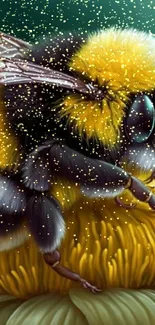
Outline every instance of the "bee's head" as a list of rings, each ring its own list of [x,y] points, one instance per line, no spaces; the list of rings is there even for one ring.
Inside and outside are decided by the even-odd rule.
[[[11,85],[17,90],[17,94],[12,97],[12,86],[9,95],[9,103],[7,104],[10,108],[14,107],[17,112],[19,105],[23,107],[24,98],[26,110],[21,109],[18,115],[23,117],[23,111],[26,111],[25,115],[30,125],[32,114],[34,118],[38,107],[40,120],[42,121],[42,115],[40,119],[40,108],[44,118],[52,111],[52,120],[60,121],[60,125],[63,125],[62,120],[72,128],[72,133],[81,137],[87,140],[93,139],[110,148],[114,147],[120,143],[120,139],[125,122],[127,125],[127,135],[132,141],[135,128],[131,134],[130,129],[134,123],[140,123],[137,119],[137,114],[144,117],[140,122],[147,117],[147,127],[152,133],[153,124],[149,119],[151,115],[147,114],[147,109],[148,99],[154,91],[155,87],[155,40],[151,35],[131,29],[120,30],[120,29],[112,28],[90,35],[86,40],[80,43],[69,38],[67,43],[65,38],[58,43],[58,46],[50,45],[49,50],[46,46],[43,51],[50,56],[49,60],[37,61],[33,63],[28,60],[12,58],[12,45],[15,41],[4,35],[4,41],[8,40],[9,47],[11,46],[9,55],[7,47],[7,57],[5,57],[5,51],[0,63],[0,84]],[[26,87],[20,88],[22,83],[27,84],[32,83],[30,95],[25,95]],[[35,114],[30,106],[29,110],[27,98],[32,102],[32,98],[34,98],[35,106]],[[65,65],[65,70],[63,70],[60,64],[57,67],[56,62]],[[138,135],[136,139],[145,140],[146,136],[142,137]],[[140,102],[137,107],[135,103],[137,97]],[[150,107],[154,117],[154,109],[150,103]],[[51,60],[52,56],[56,56],[55,60]],[[51,110],[46,110],[49,104]],[[17,42],[17,50],[19,46],[19,42]],[[49,97],[46,98],[49,89]],[[16,99],[21,102],[16,103]],[[51,122],[48,115],[49,124]],[[147,99],[142,96],[148,96]],[[15,116],[10,114],[11,118]],[[144,99],[145,105],[142,104]],[[37,91],[35,87],[39,87]]]
[[[68,65],[70,72],[77,76],[86,83],[89,90],[87,94],[83,94],[71,93],[65,97],[61,106],[60,117],[66,116],[69,122],[79,133],[81,137],[85,134],[89,138],[94,138],[101,141],[105,145],[111,147],[115,146],[120,139],[120,130],[129,107],[132,105],[131,98],[131,94],[138,96],[144,92],[152,92],[155,86],[155,41],[153,37],[142,32],[138,32],[131,29],[127,30],[123,30],[111,28],[107,30],[91,35],[85,43],[76,52],[71,58]]]

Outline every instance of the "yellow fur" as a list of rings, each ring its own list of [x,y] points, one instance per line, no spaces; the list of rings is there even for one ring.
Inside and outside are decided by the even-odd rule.
[[[20,228],[12,232],[7,235],[1,236],[0,245],[0,252],[5,251],[7,251],[20,246],[26,241],[29,239],[30,235],[27,228],[25,223],[21,223]]]
[[[123,107],[124,108],[126,103],[121,102],[120,98],[118,98],[118,102],[112,101],[110,104],[110,110],[106,101],[107,100],[102,100],[102,112],[99,103],[94,101],[90,101],[82,100],[80,96],[76,95],[71,96],[66,98],[64,102],[64,105],[61,111],[61,116],[69,114],[68,120],[70,125],[74,125],[75,130],[77,129],[82,137],[84,131],[86,134],[87,138],[93,137],[97,140],[99,140],[111,147],[116,144],[119,140],[120,133],[119,128],[121,122],[124,115]],[[119,105],[122,105],[122,109],[121,111]]]
[[[61,112],[61,116],[69,115],[69,120],[79,132],[82,138],[83,131],[86,131],[87,137],[94,137],[100,140],[107,146],[114,147],[119,140],[119,130],[124,114],[124,110],[131,92],[137,93],[143,91],[151,92],[155,86],[155,41],[152,36],[144,33],[135,31],[131,29],[125,30],[112,28],[90,35],[86,43],[76,53],[71,59],[69,64],[70,70],[81,73],[97,83],[101,86],[107,84],[106,94],[104,100],[100,103],[93,101],[87,101],[80,95],[72,95],[65,98]],[[113,99],[109,101],[109,97]]]
[[[11,128],[8,124],[5,112],[5,108],[3,98],[3,90],[1,86],[0,91],[0,168],[5,168],[12,169],[17,168],[19,163],[20,157],[18,145],[16,137],[13,134]]]
[[[55,197],[56,197],[59,202],[61,205],[63,212],[64,210],[66,211],[75,203],[76,203],[81,196],[81,192],[79,186],[76,186],[75,184],[67,182],[66,180],[62,180],[58,179],[58,181],[54,184],[52,185],[51,194]]]

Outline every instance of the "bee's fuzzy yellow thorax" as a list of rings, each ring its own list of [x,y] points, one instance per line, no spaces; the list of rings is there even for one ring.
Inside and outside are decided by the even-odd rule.
[[[78,129],[81,137],[84,131],[88,138],[93,137],[97,138],[105,144],[111,147],[115,145],[119,140],[119,130],[124,114],[124,109],[129,98],[130,93],[136,93],[144,91],[150,91],[154,89],[155,81],[155,40],[151,35],[131,29],[119,30],[121,29],[110,28],[110,29],[99,32],[89,36],[87,40],[71,59],[69,65],[70,69],[83,75],[98,83],[101,87],[107,82],[107,96],[99,103],[96,101],[90,101],[86,100],[79,95],[73,95],[65,98],[61,114],[63,116],[68,114],[70,122]]]

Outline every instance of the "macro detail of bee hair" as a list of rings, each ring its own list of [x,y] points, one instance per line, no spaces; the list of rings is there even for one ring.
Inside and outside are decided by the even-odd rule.
[[[154,180],[155,158],[154,150],[155,120],[154,108],[155,102],[155,41],[152,35],[131,29],[110,28],[87,35],[78,35],[70,33],[61,33],[57,36],[50,37],[34,45],[25,42],[10,35],[0,33],[0,55],[1,117],[0,126],[2,136],[0,142],[1,146],[0,175],[0,233],[5,243],[11,238],[11,245],[5,244],[8,249],[18,246],[32,236],[35,243],[43,256],[43,261],[60,275],[76,282],[94,293],[101,290],[103,281],[91,284],[78,273],[73,273],[74,264],[69,270],[61,264],[61,255],[57,248],[62,244],[70,227],[66,227],[68,212],[73,218],[86,218],[79,210],[86,211],[88,206],[88,217],[94,215],[94,220],[99,216],[100,220],[106,222],[105,211],[112,215],[117,212],[117,221],[123,214],[123,224],[129,220],[127,211],[131,211],[130,218],[144,208],[143,216],[153,216],[155,208],[155,195],[150,183]],[[121,200],[124,190],[128,192],[126,204]],[[142,178],[142,173],[147,174],[147,179]],[[79,226],[80,238],[83,230]],[[112,227],[109,234],[113,235]],[[65,260],[62,255],[62,260],[65,265]],[[2,252],[4,244],[0,248]]]
[[[37,61],[54,68],[59,68],[79,76],[85,80],[88,80],[99,87],[102,91],[103,95],[100,100],[88,100],[88,98],[80,94],[73,94],[66,96],[61,104],[60,117],[67,116],[68,125],[73,126],[73,132],[78,133],[80,137],[93,138],[101,142],[107,146],[113,147],[120,142],[120,132],[121,124],[126,113],[126,107],[131,98],[131,94],[138,94],[142,92],[152,92],[154,89],[155,78],[154,61],[154,38],[146,33],[130,29],[123,30],[114,28],[97,32],[84,38],[79,39],[75,36],[63,37],[54,42],[54,49],[53,42],[46,45],[43,52],[39,52],[40,56],[37,55]]]

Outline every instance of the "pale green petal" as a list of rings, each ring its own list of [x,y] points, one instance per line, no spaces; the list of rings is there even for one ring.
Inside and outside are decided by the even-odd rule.
[[[7,322],[6,325],[32,325],[30,324],[37,325],[47,324],[50,325],[64,325],[75,324],[87,325],[88,324],[84,316],[71,301],[68,296],[63,297],[59,295],[49,294],[32,298],[22,303],[12,315]]]
[[[21,302],[20,300],[8,295],[1,295],[0,298],[0,325],[6,325],[6,323],[9,318],[16,309],[20,306]]]
[[[117,289],[105,291],[99,294],[92,294],[85,290],[84,292],[82,289],[77,291],[73,290],[70,291],[70,297],[73,302],[82,312],[86,317],[88,324],[92,325],[96,324],[103,325],[117,325],[115,324],[124,325],[140,325],[144,324],[147,325],[151,325],[155,324],[155,292],[148,290],[125,290]]]
[[[132,290],[116,289],[104,291],[98,294],[94,294],[87,290],[83,289],[72,289],[69,295],[61,296],[58,294],[48,294],[34,297],[24,302],[7,295],[0,296],[0,325],[78,325],[143,325],[141,324],[150,325],[155,325],[155,291],[151,290]]]
[[[16,300],[18,299],[13,296],[4,294],[1,294],[0,297],[0,307],[3,302],[6,303],[7,301],[9,301],[7,302]]]

